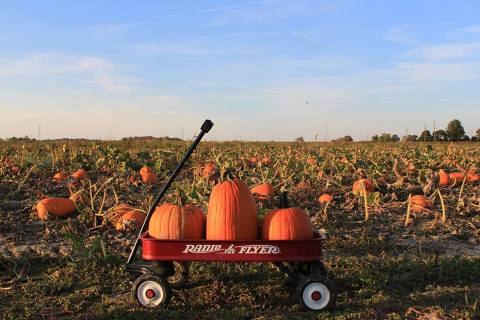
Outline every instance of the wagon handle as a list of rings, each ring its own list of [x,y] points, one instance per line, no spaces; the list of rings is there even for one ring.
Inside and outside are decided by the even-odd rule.
[[[213,122],[207,119],[202,125],[200,129],[201,131],[189,148],[181,161],[177,166],[175,170],[172,174],[169,179],[163,187],[163,188],[156,198],[147,214],[142,226],[138,234],[134,245],[128,259],[126,265],[130,264],[133,260],[138,249],[140,237],[145,230],[154,211],[161,200],[185,164],[188,159],[191,155],[205,134],[208,133],[213,126]]]

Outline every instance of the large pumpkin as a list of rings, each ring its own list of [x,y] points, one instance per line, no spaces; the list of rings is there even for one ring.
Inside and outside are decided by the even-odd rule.
[[[203,235],[205,219],[203,211],[199,208],[188,204],[184,206],[169,204],[163,204],[156,208],[150,220],[148,231],[150,236],[159,239],[201,239]]]
[[[305,211],[299,208],[289,208],[286,199],[285,195],[283,205],[286,208],[276,209],[269,212],[265,215],[262,224],[262,238],[266,240],[301,240],[313,238],[313,229],[310,218]]]
[[[40,201],[39,201],[36,207],[38,217],[43,220],[48,218],[49,214],[59,217],[63,217],[67,216],[76,211],[76,207],[74,202],[70,199],[66,198],[46,198]]]
[[[217,185],[212,191],[209,202],[207,218],[206,235],[206,240],[252,240],[257,239],[258,230],[256,206],[252,193],[246,184],[239,179],[225,181]]]

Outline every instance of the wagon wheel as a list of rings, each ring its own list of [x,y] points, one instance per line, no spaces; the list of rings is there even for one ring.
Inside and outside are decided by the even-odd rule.
[[[171,293],[170,288],[167,282],[161,277],[156,276],[151,274],[143,274],[135,280],[133,284],[131,293],[133,298],[138,302],[141,306],[149,308],[160,308],[166,306],[169,302],[171,297]]]
[[[300,276],[304,277],[310,275],[321,275],[326,277],[327,275],[327,270],[323,262],[321,261],[315,261],[311,262],[299,262],[291,263],[294,273],[299,275]]]
[[[296,291],[296,296],[301,307],[308,310],[317,311],[335,308],[336,298],[336,289],[334,283],[326,277],[319,275],[311,275],[304,278],[298,283]]]
[[[169,275],[166,279],[170,286],[170,287],[175,288],[180,288],[184,286],[187,282],[189,277],[189,271],[188,266],[185,262],[177,261],[173,261],[172,264],[172,270],[173,274]]]

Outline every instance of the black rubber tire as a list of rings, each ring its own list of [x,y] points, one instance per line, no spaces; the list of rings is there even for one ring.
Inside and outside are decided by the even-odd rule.
[[[189,270],[188,266],[185,262],[179,261],[173,261],[171,266],[171,270],[170,275],[166,277],[167,282],[169,283],[170,287],[176,289],[184,287],[187,282],[188,282],[189,274]]]
[[[167,306],[171,298],[171,290],[169,285],[165,279],[161,277],[151,274],[143,274],[137,278],[134,282],[132,286],[131,294],[133,299],[137,301],[142,307],[149,308],[161,308]],[[157,294],[161,295],[160,299],[153,300],[149,300],[146,295],[141,292],[145,290],[145,286],[150,287],[158,291]]]
[[[331,309],[335,308],[336,300],[336,289],[334,283],[329,279],[321,275],[310,275],[305,277],[298,283],[295,294],[299,304],[303,309],[313,311],[319,311]],[[313,300],[313,293],[309,297],[308,292],[313,290],[320,294],[319,300]]]

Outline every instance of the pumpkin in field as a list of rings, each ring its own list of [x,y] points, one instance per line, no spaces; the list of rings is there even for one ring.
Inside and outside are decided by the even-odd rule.
[[[139,210],[135,209],[127,211],[118,219],[118,220],[115,225],[115,227],[117,231],[124,231],[130,228],[137,231],[141,228],[146,217],[145,213]]]
[[[449,186],[450,184],[450,179],[449,174],[444,171],[445,170],[440,170],[439,173],[439,186]]]
[[[250,162],[253,164],[255,164],[259,162],[259,161],[258,157],[254,156],[252,158],[251,156]]]
[[[327,193],[323,194],[318,198],[318,202],[321,204],[328,203],[332,201],[333,197],[329,194],[325,194]]]
[[[68,177],[65,173],[61,172],[59,172],[55,174],[53,178],[53,181],[57,182],[61,182],[66,180]]]
[[[316,164],[316,160],[314,158],[310,158],[306,160],[306,163],[309,165],[314,165]]]
[[[274,189],[272,185],[268,183],[264,183],[253,187],[251,190],[253,194],[253,195],[259,199],[264,200],[273,197],[275,193]]]
[[[433,206],[432,201],[423,195],[415,195],[410,198],[410,210],[413,212],[422,212],[427,210]]]
[[[311,182],[305,181],[300,181],[295,187],[296,190],[301,191],[307,191],[311,189],[312,187],[310,183]]]
[[[225,181],[215,186],[210,196],[208,208],[206,230],[206,240],[252,240],[256,239],[258,234],[257,215],[255,200],[252,193],[246,184],[239,179]]]
[[[212,175],[215,171],[215,167],[214,163],[210,162],[203,167],[202,173],[203,177],[208,177]]]
[[[375,187],[373,183],[370,179],[360,179],[356,181],[355,181],[353,185],[352,190],[355,195],[363,195],[363,188],[365,189],[367,195],[375,191]]]
[[[157,178],[153,171],[150,167],[146,166],[145,166],[140,169],[140,175],[143,183],[148,184],[154,184],[157,182]]]
[[[77,180],[81,180],[87,178],[88,176],[88,175],[85,169],[81,168],[72,174],[72,177]]]
[[[480,182],[480,175],[475,173],[469,173],[471,174],[467,174],[467,181],[471,183],[475,183]]]
[[[132,206],[128,204],[119,204],[117,205],[106,212],[106,219],[115,227],[117,223],[120,219],[126,212],[134,210],[139,210],[137,209],[136,209]]]
[[[313,229],[310,218],[305,211],[299,208],[292,208],[288,207],[288,203],[286,197],[286,192],[282,196],[281,208],[270,211],[265,216],[262,222],[262,239],[269,240],[301,240],[313,238]]]
[[[76,207],[74,202],[70,199],[66,198],[45,198],[38,202],[36,206],[37,212],[38,217],[43,220],[48,218],[49,215],[60,217],[64,217],[69,215],[76,211]]]
[[[272,161],[269,157],[265,157],[259,162],[263,165],[269,165]]]
[[[149,223],[148,231],[150,236],[159,239],[202,239],[204,231],[205,217],[203,211],[199,208],[188,204],[184,206],[169,204],[167,203],[157,207],[153,214]]]
[[[459,172],[453,172],[449,174],[449,179],[456,184],[462,184],[465,177],[465,175],[463,173]]]

